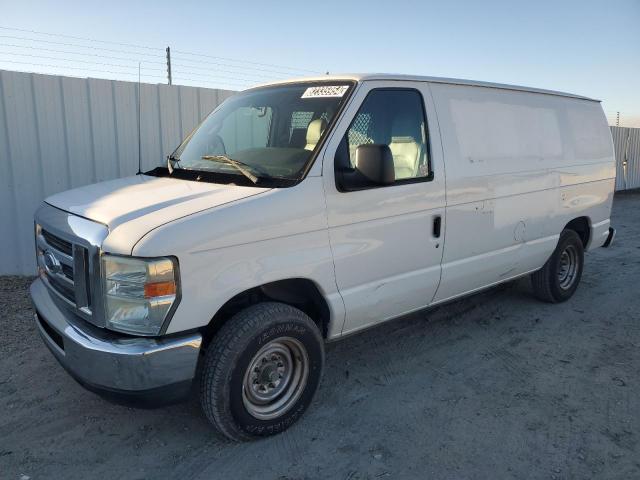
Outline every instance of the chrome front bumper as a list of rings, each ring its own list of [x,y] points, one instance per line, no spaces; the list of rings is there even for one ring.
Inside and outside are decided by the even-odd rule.
[[[116,400],[132,401],[143,404],[159,404],[177,401],[188,395],[196,372],[202,338],[199,333],[161,338],[141,338],[118,335],[91,325],[78,317],[51,295],[42,280],[38,278],[31,284],[30,293],[36,312],[36,324],[44,342],[64,368],[77,380],[88,389]]]

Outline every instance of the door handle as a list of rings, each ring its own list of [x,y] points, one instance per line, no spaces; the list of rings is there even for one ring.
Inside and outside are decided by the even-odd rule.
[[[434,237],[436,238],[440,238],[441,232],[441,217],[440,215],[436,215],[433,219],[433,228],[432,232]]]

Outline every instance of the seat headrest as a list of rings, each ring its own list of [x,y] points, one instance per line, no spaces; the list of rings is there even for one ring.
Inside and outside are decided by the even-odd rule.
[[[326,129],[327,123],[325,120],[320,118],[310,122],[307,128],[306,141],[308,145],[316,145],[325,129]]]

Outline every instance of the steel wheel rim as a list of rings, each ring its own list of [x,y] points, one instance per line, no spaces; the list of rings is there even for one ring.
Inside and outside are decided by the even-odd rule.
[[[560,287],[564,290],[569,289],[573,284],[577,276],[579,262],[577,249],[572,245],[568,245],[562,252],[560,255],[560,259],[557,274]]]
[[[307,382],[309,371],[309,358],[305,347],[300,341],[291,337],[282,337],[265,345],[252,357],[243,379],[242,391],[243,403],[248,413],[255,418],[262,420],[268,420],[276,418],[287,412],[296,402],[304,390]]]

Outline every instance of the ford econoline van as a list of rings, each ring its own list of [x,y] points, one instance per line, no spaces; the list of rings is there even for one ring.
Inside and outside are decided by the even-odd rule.
[[[270,84],[240,92],[215,109],[178,147],[164,166],[138,175],[82,187],[48,197],[34,216],[38,275],[31,287],[38,329],[49,349],[67,371],[86,388],[111,398],[152,404],[181,400],[196,390],[209,421],[228,438],[242,440],[279,433],[298,420],[311,402],[323,372],[324,344],[373,325],[527,275],[538,298],[549,303],[569,300],[579,286],[586,251],[611,244],[614,234],[610,221],[615,172],[611,135],[601,106],[597,100],[559,92],[454,79],[372,74],[322,77]]]

